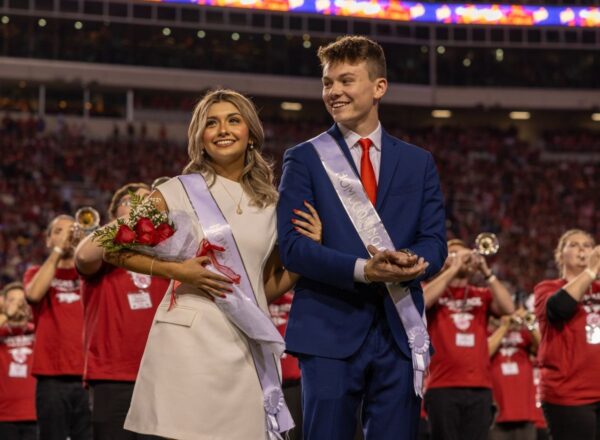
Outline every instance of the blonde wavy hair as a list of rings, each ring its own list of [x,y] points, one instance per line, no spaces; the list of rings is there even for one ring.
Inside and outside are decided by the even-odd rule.
[[[586,231],[579,229],[571,229],[563,233],[558,242],[557,246],[554,251],[554,259],[560,276],[564,278],[564,270],[562,256],[565,247],[569,238],[576,234],[582,234],[590,238],[595,245],[595,241],[592,235]]]
[[[183,174],[199,173],[204,175],[207,179],[207,183],[210,187],[214,184],[216,177],[216,172],[209,155],[205,154],[202,142],[202,136],[206,126],[208,111],[213,104],[221,102],[229,102],[237,108],[249,129],[249,143],[253,143],[253,148],[246,148],[245,164],[241,177],[240,182],[245,193],[249,195],[251,205],[263,208],[277,202],[278,195],[274,182],[274,177],[272,166],[260,153],[264,144],[264,132],[254,104],[247,98],[236,91],[225,89],[209,91],[198,103],[195,107],[188,131],[188,153],[190,161],[183,170]]]

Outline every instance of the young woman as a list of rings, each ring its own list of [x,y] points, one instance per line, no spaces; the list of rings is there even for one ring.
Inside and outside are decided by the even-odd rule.
[[[560,279],[542,281],[535,288],[535,311],[539,321],[542,338],[539,350],[539,359],[541,366],[541,387],[543,407],[552,438],[556,440],[580,440],[597,438],[600,431],[600,382],[598,375],[600,368],[600,284],[597,279],[600,268],[600,246],[595,246],[593,237],[585,231],[574,229],[563,234],[555,251],[555,259],[560,272]]]
[[[148,340],[125,427],[132,431],[176,439],[226,439],[231,440],[262,439],[266,437],[269,414],[265,413],[264,392],[260,378],[260,367],[255,367],[254,342],[249,340],[228,318],[216,304],[215,299],[232,293],[231,279],[207,270],[208,257],[192,258],[182,262],[170,262],[132,253],[106,254],[106,260],[134,271],[163,276],[177,281],[175,306],[170,307],[170,295],[166,296],[158,309]],[[276,246],[275,205],[278,195],[273,183],[272,170],[260,154],[264,139],[263,129],[253,104],[241,94],[228,90],[218,90],[207,94],[196,106],[189,129],[189,163],[183,171],[184,175],[165,182],[150,196],[158,208],[166,212],[185,212],[201,238],[209,234],[201,227],[210,210],[220,211],[234,238],[243,265],[241,272],[247,273],[249,296],[268,314],[267,304],[293,287],[298,277],[282,268]],[[295,222],[299,230],[318,241],[320,237],[320,222],[312,207],[306,203],[305,212],[298,210]],[[211,195],[202,207],[195,204],[198,199],[206,196],[206,186]]]

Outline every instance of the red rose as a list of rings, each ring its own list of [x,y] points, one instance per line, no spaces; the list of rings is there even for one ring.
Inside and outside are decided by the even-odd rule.
[[[152,233],[156,230],[152,222],[149,218],[144,217],[139,219],[136,223],[134,228],[137,234],[141,235],[145,233]]]
[[[117,244],[129,244],[134,242],[136,238],[136,234],[128,225],[123,224],[120,225],[116,235],[113,241]]]
[[[136,243],[138,243],[144,245],[152,246],[156,244],[156,231],[151,231],[153,232],[148,232],[142,233],[137,235]]]
[[[168,223],[161,223],[156,229],[156,237],[157,235],[156,244],[157,244],[165,240],[173,235],[175,231],[174,230]]]

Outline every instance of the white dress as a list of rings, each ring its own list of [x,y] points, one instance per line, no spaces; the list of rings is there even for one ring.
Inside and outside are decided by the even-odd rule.
[[[226,317],[210,299],[190,293],[195,287],[183,284],[177,288],[177,305],[168,312],[169,295],[165,296],[158,308],[148,339],[138,375],[129,412],[124,426],[128,430],[172,439],[189,440],[261,440],[265,438],[265,416],[261,389],[246,337]],[[263,283],[263,268],[275,244],[276,232],[275,206],[270,206],[264,209],[249,206],[249,197],[244,193],[241,205],[243,214],[236,214],[236,207],[243,189],[239,183],[218,176],[210,190],[231,228],[260,307],[268,313]],[[184,210],[195,218],[192,208],[179,180],[174,178],[158,187],[167,202],[168,210]],[[203,236],[201,229],[197,224],[199,235]]]

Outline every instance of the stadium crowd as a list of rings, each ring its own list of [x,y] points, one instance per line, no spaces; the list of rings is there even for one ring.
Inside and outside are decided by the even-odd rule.
[[[486,128],[464,129],[446,127],[441,129],[392,130],[390,134],[431,151],[436,158],[446,202],[449,235],[472,241],[478,232],[489,231],[498,234],[503,249],[493,261],[494,269],[518,291],[530,292],[536,281],[554,273],[555,268],[547,257],[561,231],[576,223],[593,234],[600,232],[600,210],[594,193],[600,182],[600,163],[574,161],[557,163],[542,160],[543,151],[577,151],[580,146],[586,150],[600,142],[600,135],[584,131],[545,133],[535,144],[520,140],[517,131]],[[31,118],[13,119],[7,114],[2,121],[0,151],[3,158],[0,209],[0,264],[3,282],[19,279],[29,262],[41,260],[44,252],[42,237],[48,220],[60,212],[74,213],[81,206],[106,207],[117,182],[132,181],[152,182],[155,177],[175,175],[184,165],[186,154],[185,145],[148,138],[141,140],[139,133],[115,133],[108,140],[88,139],[72,126],[53,133],[44,131],[44,124]],[[266,148],[279,170],[283,151],[307,133],[316,133],[327,126],[314,123],[296,123],[265,120]]]
[[[598,261],[575,271],[571,247],[580,246],[591,253],[593,237],[599,234],[600,212],[598,208],[599,162],[577,160],[576,152],[598,144],[599,136],[586,131],[546,132],[535,143],[522,140],[516,129],[446,127],[413,129],[391,128],[391,134],[434,153],[446,202],[449,258],[438,276],[424,285],[424,297],[432,340],[438,354],[431,363],[422,415],[430,420],[420,435],[435,438],[484,438],[492,422],[492,392],[498,411],[490,439],[523,438],[545,438],[545,423],[540,408],[536,352],[540,345],[542,359],[550,363],[560,357],[543,334],[554,331],[555,322],[587,333],[587,343],[569,340],[570,331],[553,335],[562,344],[582,343],[581,352],[561,365],[561,372],[573,378],[569,368],[586,362],[585,350],[600,343],[599,322],[583,323],[586,316],[598,316],[595,279]],[[151,189],[145,184],[134,184],[118,189],[124,182],[151,182],[158,177],[177,175],[186,163],[186,146],[168,140],[164,130],[155,138],[131,125],[124,134],[115,129],[107,139],[91,139],[85,135],[85,127],[62,124],[53,132],[46,130],[44,120],[32,116],[16,119],[7,114],[2,118],[0,132],[0,265],[3,290],[0,318],[13,324],[0,323],[0,347],[11,378],[24,378],[31,367],[37,379],[37,405],[39,433],[70,429],[72,439],[89,439],[91,426],[97,439],[141,439],[123,434],[122,421],[115,422],[114,407],[126,415],[146,334],[166,287],[166,280],[104,265],[101,253],[90,259],[78,250],[78,275],[63,232],[73,220],[60,214],[72,214],[81,206],[92,206],[102,212],[102,223],[124,214],[131,207],[127,188],[144,195]],[[265,120],[266,150],[279,171],[284,151],[309,133],[317,133],[326,127],[319,124]],[[568,406],[587,404],[591,399],[585,392],[567,389],[561,376],[549,382],[558,397],[544,407],[556,432],[570,436]],[[26,388],[5,388],[11,393],[29,392],[29,403],[20,402],[19,424],[0,423],[0,434],[16,427],[23,430],[22,438],[35,438],[31,380]],[[284,391],[292,409],[299,401],[300,371],[293,357],[285,356],[283,364]],[[44,418],[52,412],[48,402],[65,392],[72,393],[71,426],[66,428]],[[470,251],[477,232],[494,232],[500,240],[500,253],[486,261]],[[293,293],[289,293],[270,306],[274,323],[284,332]],[[59,316],[55,302],[66,302],[74,311],[80,298],[94,304],[95,315]],[[452,412],[475,402],[481,405],[457,424]],[[558,276],[552,254],[559,238],[560,264],[564,279],[538,283]],[[25,295],[33,308],[33,322],[39,327],[34,348]],[[96,406],[90,414],[81,380],[89,384]],[[569,152],[574,161],[551,161],[547,153]],[[567,290],[581,296],[582,305],[564,304]],[[588,371],[570,384],[593,383],[595,371]],[[534,285],[537,316],[547,316],[551,322],[531,320]],[[81,328],[85,329],[85,368],[81,354]],[[9,412],[0,405],[0,421]],[[584,230],[562,234],[575,226]],[[53,362],[53,349],[62,356]],[[72,342],[70,357],[64,346]],[[504,317],[488,321],[490,314]],[[39,353],[31,365],[31,352]],[[455,429],[459,437],[446,436]],[[25,286],[10,282],[24,280]],[[586,417],[583,409],[575,415]],[[302,438],[297,430],[292,438]]]

